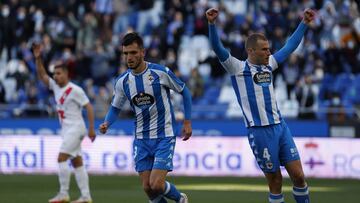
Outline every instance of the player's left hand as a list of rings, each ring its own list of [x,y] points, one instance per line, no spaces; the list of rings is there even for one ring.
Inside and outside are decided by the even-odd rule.
[[[191,136],[192,134],[192,130],[191,121],[189,120],[184,120],[182,131],[182,140],[184,141],[188,140]]]
[[[88,136],[92,143],[93,141],[94,143],[94,141],[96,138],[96,134],[94,129],[90,129],[88,135]]]
[[[315,19],[316,13],[313,9],[308,8],[308,10],[307,8],[304,12],[304,16],[303,19],[304,23],[308,25]]]

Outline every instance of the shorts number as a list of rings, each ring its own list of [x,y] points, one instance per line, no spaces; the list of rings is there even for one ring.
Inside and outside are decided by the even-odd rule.
[[[134,154],[133,152],[134,158],[135,159],[136,159],[137,153],[137,149],[138,151],[137,146],[135,146],[134,149]]]
[[[268,148],[264,148],[263,154],[263,158],[266,158],[264,159],[270,160],[270,156],[271,157],[268,151]]]

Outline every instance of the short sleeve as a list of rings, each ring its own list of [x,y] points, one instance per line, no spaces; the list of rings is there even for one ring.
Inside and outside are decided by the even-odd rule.
[[[234,75],[238,73],[243,71],[244,69],[244,61],[241,61],[234,57],[230,55],[230,57],[223,62],[221,62],[221,63],[224,68],[230,75]]]
[[[76,87],[76,91],[75,98],[76,102],[80,104],[82,106],[84,106],[90,102],[89,99],[82,88],[78,87],[77,89]]]
[[[57,85],[55,81],[50,77],[49,78],[49,88],[50,90],[54,90]]]
[[[184,87],[185,87],[185,83],[182,81],[177,77],[176,78],[175,74],[167,67],[165,68],[166,72],[164,72],[163,77],[161,77],[162,82],[161,83],[171,89],[175,91],[176,92],[181,93]]]
[[[127,98],[126,97],[125,93],[123,89],[123,85],[122,84],[123,80],[118,80],[115,85],[114,88],[113,98],[111,103],[112,105],[113,106],[119,109],[121,109],[123,105],[124,105]]]
[[[278,68],[278,64],[274,56],[272,54],[269,58],[269,65],[272,69],[272,71],[276,70]]]

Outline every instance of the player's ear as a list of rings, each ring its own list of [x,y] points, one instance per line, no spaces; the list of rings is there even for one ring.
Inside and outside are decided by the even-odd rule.
[[[146,52],[145,48],[143,48],[142,47],[141,52],[143,55],[144,57],[146,53]]]

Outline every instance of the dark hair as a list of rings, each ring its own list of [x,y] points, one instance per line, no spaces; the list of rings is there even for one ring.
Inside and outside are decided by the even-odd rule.
[[[127,46],[133,43],[139,44],[137,45],[141,48],[143,48],[143,39],[140,37],[138,33],[134,32],[129,32],[131,33],[128,33],[123,37],[122,42],[122,46]]]
[[[67,64],[61,63],[59,64],[58,64],[54,66],[54,70],[58,68],[62,69],[64,71],[68,71],[68,67],[65,65]]]
[[[250,35],[247,39],[245,43],[245,47],[246,49],[251,48],[255,48],[257,44],[258,39],[259,40],[262,40],[267,41],[267,39],[265,35],[261,33],[254,33]]]

